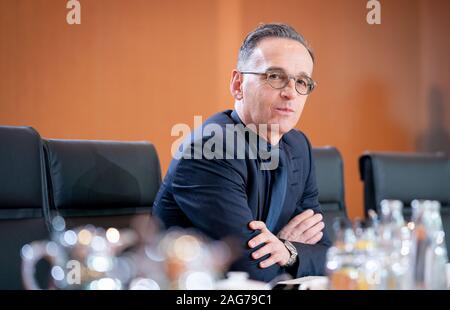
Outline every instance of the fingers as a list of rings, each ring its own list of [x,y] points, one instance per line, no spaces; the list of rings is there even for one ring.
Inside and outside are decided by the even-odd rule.
[[[254,230],[261,230],[261,233],[259,234],[248,242],[249,247],[252,248],[256,247],[263,243],[267,243],[272,237],[274,237],[272,233],[267,229],[265,223],[260,221],[253,221],[249,223],[249,227]]]
[[[320,213],[316,213],[315,215],[305,220],[296,227],[297,231],[298,234],[302,234],[306,232],[306,231],[310,229],[315,225],[322,221],[323,217]]]
[[[256,247],[262,243],[269,241],[270,235],[264,232],[261,232],[260,234],[253,238],[248,242],[249,247],[252,248]]]
[[[324,233],[320,232],[318,233],[310,239],[305,242],[305,243],[310,244],[315,244],[321,240],[323,236],[323,234]]]
[[[252,221],[249,223],[249,227],[253,230],[258,230],[258,229],[263,231],[264,230],[268,231],[267,230],[265,223],[261,221]]]
[[[284,245],[278,238],[276,243],[275,241],[270,249],[270,257],[259,263],[260,268],[266,268],[271,266],[275,264],[279,264],[280,266],[284,266],[287,262],[289,260],[290,254],[286,247]]]
[[[312,210],[308,209],[295,217],[282,229],[278,235],[280,238],[296,242],[307,243],[307,242],[313,244],[319,241],[322,237],[323,233],[319,236],[317,236],[325,227],[322,214],[318,213],[314,214]],[[293,226],[295,222],[298,225]]]
[[[314,211],[310,210],[306,210],[309,211],[306,215],[304,215],[306,211],[295,217],[281,230],[279,234],[280,238],[286,239],[291,241],[304,242],[309,239],[319,231],[323,229],[324,225],[322,222],[323,216],[319,213],[314,214],[313,216],[308,216]],[[319,227],[323,228],[317,228],[308,234],[308,231],[312,228],[320,223],[322,223]],[[299,219],[300,218],[304,219],[300,223],[293,227],[292,224],[294,222],[298,223]],[[304,234],[307,234],[305,237]]]
[[[310,209],[309,209],[305,211],[296,216],[289,221],[289,223],[282,229],[288,231],[292,230],[298,225],[307,219],[313,216],[314,215],[314,211]]]
[[[318,222],[318,223],[304,232],[303,235],[304,240],[307,241],[316,235],[323,230],[325,226],[324,222]]]
[[[270,257],[263,261],[259,263],[259,266],[262,268],[266,268],[271,266],[275,264],[280,260],[278,256],[272,255]]]
[[[258,259],[268,254],[271,256],[258,264],[262,268],[266,268],[271,266],[276,263],[283,265],[288,261],[290,254],[283,242],[282,242],[274,235],[267,229],[265,223],[260,221],[253,221],[249,223],[249,227],[253,230],[261,230],[261,233],[254,237],[248,243],[249,247],[252,248],[259,246],[261,244],[265,243],[265,245],[259,249],[252,253],[252,259]]]
[[[270,244],[268,244],[264,246],[256,251],[252,253],[252,257],[255,259],[257,259],[264,256],[265,255],[270,254],[272,251],[272,245]]]

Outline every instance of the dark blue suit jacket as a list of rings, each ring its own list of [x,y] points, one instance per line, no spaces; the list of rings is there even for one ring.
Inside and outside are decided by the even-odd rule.
[[[194,227],[213,239],[221,239],[225,237],[233,237],[237,239],[242,251],[240,258],[232,265],[231,269],[247,271],[251,278],[268,282],[284,272],[289,272],[295,277],[324,274],[325,258],[330,242],[325,230],[322,240],[314,245],[294,243],[299,253],[299,263],[286,270],[278,265],[263,269],[257,264],[268,256],[255,260],[250,256],[253,251],[247,246],[247,242],[259,233],[248,228],[249,221],[260,220],[261,208],[260,200],[261,188],[257,185],[261,171],[255,160],[245,159],[174,159],[171,163],[162,185],[154,203],[153,214],[160,218],[166,226]],[[283,135],[282,143],[286,156],[286,162],[288,174],[286,194],[278,220],[272,232],[276,234],[296,215],[307,209],[311,209],[315,212],[321,212],[319,205],[314,166],[309,142],[304,134],[295,129]],[[208,119],[203,125],[214,123],[225,129],[225,124],[236,124],[236,120],[232,116],[232,111],[228,110],[217,114]],[[208,138],[203,138],[203,144]]]

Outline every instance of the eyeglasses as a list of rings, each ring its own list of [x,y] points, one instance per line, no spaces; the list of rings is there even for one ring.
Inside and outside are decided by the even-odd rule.
[[[282,70],[269,70],[264,73],[243,71],[239,72],[242,74],[251,74],[265,76],[266,81],[272,88],[277,89],[281,89],[286,87],[291,79],[294,79],[295,83],[295,88],[298,93],[302,95],[308,95],[313,91],[317,84],[313,79],[306,75],[301,75],[297,77],[288,75],[287,73]]]

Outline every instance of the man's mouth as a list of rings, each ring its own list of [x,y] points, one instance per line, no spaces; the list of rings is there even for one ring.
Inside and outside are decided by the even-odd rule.
[[[289,108],[278,107],[274,109],[279,113],[283,115],[289,115],[295,112],[294,111],[294,110],[290,108]]]

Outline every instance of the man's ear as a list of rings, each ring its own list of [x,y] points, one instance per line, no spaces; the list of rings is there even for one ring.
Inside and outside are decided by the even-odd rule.
[[[235,68],[232,72],[232,74],[230,84],[230,91],[233,97],[237,100],[242,100],[243,96],[242,91],[242,74],[236,69]]]

